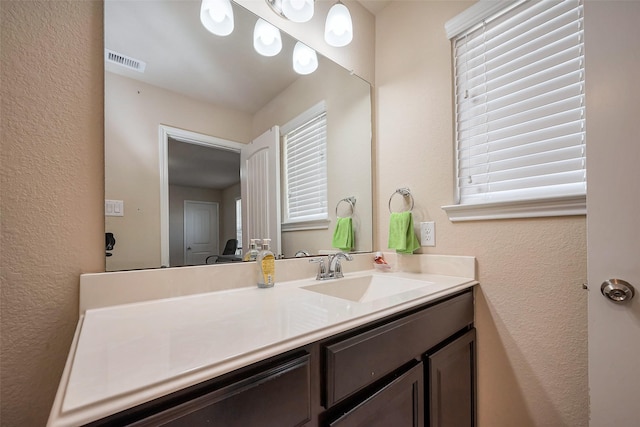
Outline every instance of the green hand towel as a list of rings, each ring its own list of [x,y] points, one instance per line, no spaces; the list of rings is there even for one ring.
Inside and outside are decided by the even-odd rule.
[[[389,231],[388,247],[396,250],[397,253],[407,254],[411,254],[421,246],[415,234],[413,226],[413,220],[411,212],[406,211],[404,212],[397,212],[391,213]]]
[[[354,232],[351,217],[345,218],[338,217],[336,223],[336,227],[334,231],[332,243],[333,247],[341,250],[346,252],[351,251],[354,247]]]

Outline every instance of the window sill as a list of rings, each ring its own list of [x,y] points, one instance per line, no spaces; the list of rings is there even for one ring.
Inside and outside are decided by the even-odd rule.
[[[301,221],[295,222],[281,223],[281,231],[283,232],[296,231],[313,230],[328,229],[330,224],[330,220],[326,219],[321,220]]]
[[[486,220],[542,217],[563,216],[586,215],[586,196],[582,195],[581,196],[561,197],[557,198],[487,203],[479,204],[457,205],[442,206],[448,216],[450,221],[455,222]]]

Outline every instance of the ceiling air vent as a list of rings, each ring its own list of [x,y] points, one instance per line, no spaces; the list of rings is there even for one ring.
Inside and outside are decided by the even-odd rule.
[[[143,73],[145,69],[146,65],[144,62],[118,53],[105,48],[105,61],[122,66],[129,69],[137,71]]]

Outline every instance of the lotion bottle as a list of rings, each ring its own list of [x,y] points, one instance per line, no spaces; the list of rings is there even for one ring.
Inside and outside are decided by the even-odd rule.
[[[256,261],[259,252],[257,248],[257,240],[259,239],[251,239],[250,242],[250,249],[247,253],[244,258],[244,261]]]
[[[257,258],[258,278],[257,286],[260,288],[269,288],[274,286],[275,282],[275,257],[269,248],[270,243],[270,239],[263,239],[262,244],[262,249],[258,254]]]

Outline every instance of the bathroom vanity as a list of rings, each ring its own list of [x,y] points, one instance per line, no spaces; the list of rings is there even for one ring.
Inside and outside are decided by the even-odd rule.
[[[309,278],[277,284],[273,289],[243,288],[87,310],[81,320],[49,422],[50,426],[88,425],[183,426],[208,425],[233,426],[414,426],[475,425],[475,347],[473,273],[465,277],[426,273],[383,273],[363,271],[345,274],[345,278],[320,283]]]

